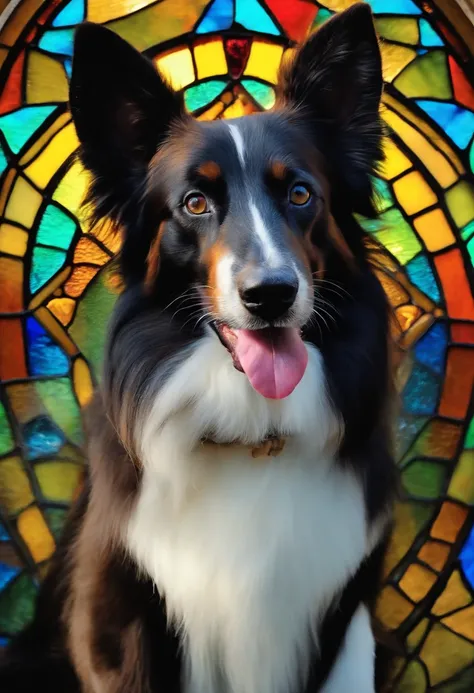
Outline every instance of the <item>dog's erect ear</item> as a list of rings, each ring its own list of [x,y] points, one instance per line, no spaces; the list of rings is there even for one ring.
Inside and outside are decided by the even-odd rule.
[[[146,174],[147,166],[173,120],[184,113],[182,98],[168,87],[148,60],[116,34],[100,25],[85,23],[78,28],[75,39],[73,65],[70,89],[70,107],[81,146],[80,154],[85,167],[93,173],[93,181],[89,196],[96,220],[108,216],[118,223],[126,222],[127,214],[133,215],[131,208]]]
[[[282,70],[279,89],[279,105],[286,105],[299,111],[309,119],[318,136],[318,146],[322,147],[339,186],[343,184],[346,194],[350,195],[352,208],[363,213],[370,211],[371,184],[370,177],[382,157],[381,148],[382,125],[379,116],[379,107],[383,84],[381,66],[381,57],[370,8],[366,3],[358,3],[329,20],[299,48],[293,61]]]

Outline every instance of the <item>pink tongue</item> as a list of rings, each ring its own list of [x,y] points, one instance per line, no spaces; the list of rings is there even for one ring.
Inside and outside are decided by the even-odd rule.
[[[259,330],[233,330],[234,334],[237,339],[234,349],[236,355],[253,388],[266,398],[279,399],[286,397],[293,391],[304,375],[308,359],[308,354],[298,330],[293,328],[270,328]]]

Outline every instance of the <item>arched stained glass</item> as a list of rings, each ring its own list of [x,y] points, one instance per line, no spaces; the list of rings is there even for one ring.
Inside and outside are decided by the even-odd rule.
[[[0,518],[0,637],[5,641],[30,619],[37,585],[47,567],[69,506],[82,480],[84,455],[81,413],[99,376],[105,324],[119,290],[106,269],[119,243],[103,229],[87,227],[79,209],[88,178],[79,163],[68,164],[79,143],[66,105],[74,26],[85,19],[107,25],[148,55],[184,95],[187,108],[199,119],[229,118],[272,107],[278,66],[296,43],[351,0],[270,0],[114,0],[20,0],[6,6],[0,26],[0,488],[5,489]],[[402,400],[396,441],[403,491],[377,614],[399,648],[394,691],[474,691],[474,429],[473,406],[474,360],[474,96],[471,52],[442,11],[443,3],[413,0],[371,0],[381,41],[386,86],[382,114],[391,136],[386,145],[387,160],[382,176],[376,181],[381,215],[377,222],[362,221],[380,245],[377,268],[395,314],[393,333],[397,343],[397,381]]]

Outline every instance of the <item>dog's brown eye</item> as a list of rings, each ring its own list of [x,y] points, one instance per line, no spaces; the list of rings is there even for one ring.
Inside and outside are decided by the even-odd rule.
[[[301,206],[306,204],[309,200],[311,196],[310,192],[306,186],[302,184],[296,184],[291,188],[289,198],[291,203],[295,205]]]
[[[188,212],[194,215],[202,215],[208,211],[208,206],[206,198],[200,194],[195,193],[188,195],[185,199],[185,206]]]

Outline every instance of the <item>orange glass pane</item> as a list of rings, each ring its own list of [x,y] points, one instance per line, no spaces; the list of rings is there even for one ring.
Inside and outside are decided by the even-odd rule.
[[[412,611],[413,607],[408,600],[403,597],[397,590],[390,586],[386,586],[382,591],[376,609],[376,615],[387,629],[392,630],[398,628],[403,621],[407,618]]]
[[[459,249],[455,248],[434,257],[434,261],[440,280],[440,282],[443,287],[449,316],[453,318],[470,320],[474,320],[474,301],[470,289],[466,275],[463,258]]]
[[[442,593],[438,598],[432,608],[432,613],[438,616],[445,614],[468,605],[472,600],[460,576],[459,572],[456,569],[450,576],[445,588]]]
[[[76,298],[81,295],[86,287],[97,273],[99,271],[99,267],[91,267],[83,265],[80,265],[75,267],[64,288],[67,295],[73,298]]]
[[[469,406],[474,380],[474,350],[467,348],[456,348],[449,349],[445,376],[441,400],[439,409],[439,413],[443,416],[461,419],[465,417]]]
[[[0,295],[0,313],[11,313],[20,312],[23,308],[23,265],[21,261],[5,257],[0,257],[0,284],[1,288]]]
[[[438,542],[428,540],[421,548],[418,554],[419,559],[431,566],[434,570],[441,571],[446,563],[450,552],[449,546]]]
[[[21,257],[25,254],[28,240],[28,234],[20,228],[7,223],[5,223],[0,225],[0,252],[2,252]]]
[[[408,215],[412,215],[434,204],[438,201],[435,194],[418,171],[412,171],[396,181],[393,185],[394,193],[400,204]]]
[[[472,641],[474,638],[474,606],[471,606],[443,619],[441,622],[455,632],[460,634]]]
[[[460,530],[465,522],[467,514],[467,510],[459,505],[446,500],[443,504],[431,530],[431,537],[453,543],[457,538]]]
[[[474,659],[474,645],[457,636],[446,628],[438,624],[434,624],[431,629],[423,645],[420,655],[420,657],[428,669],[431,685],[434,686],[452,677],[465,667],[471,666]],[[407,691],[407,693],[412,693],[412,691]]]
[[[442,210],[438,208],[431,211],[418,217],[414,221],[414,226],[426,245],[427,250],[432,251],[438,251],[454,243],[455,239],[451,229]]]
[[[73,259],[74,263],[89,263],[101,266],[110,260],[111,256],[106,253],[94,242],[92,238],[84,236],[78,240],[75,250]]]
[[[18,318],[12,318],[10,319],[0,319],[0,335],[3,335],[0,339],[0,380],[6,380],[24,378],[27,376],[27,372],[24,353],[22,321]],[[4,335],[8,335],[8,339],[4,338]]]
[[[90,401],[93,394],[93,385],[90,371],[86,362],[83,359],[79,358],[75,360],[73,368],[73,377],[74,387],[80,406],[86,406]]]
[[[63,297],[52,299],[47,305],[47,307],[60,322],[64,325],[68,325],[72,318],[76,304],[75,300],[68,298]]]
[[[406,571],[400,580],[400,587],[410,599],[417,602],[424,598],[428,593],[436,581],[436,575],[426,568],[417,564],[411,564]]]

